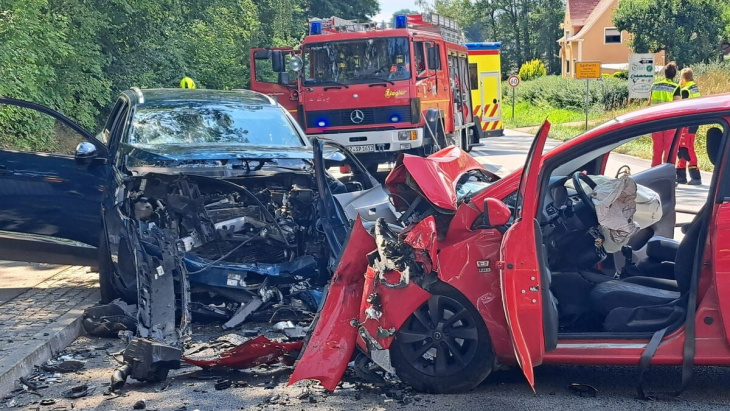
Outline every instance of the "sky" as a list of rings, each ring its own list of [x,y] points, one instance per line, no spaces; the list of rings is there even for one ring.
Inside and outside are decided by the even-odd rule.
[[[379,0],[380,6],[380,13],[373,18],[374,22],[388,21],[391,19],[393,12],[403,9],[419,10],[415,3],[415,0]]]

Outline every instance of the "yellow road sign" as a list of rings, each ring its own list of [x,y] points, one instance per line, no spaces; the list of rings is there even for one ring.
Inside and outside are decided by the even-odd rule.
[[[575,79],[599,79],[601,76],[601,63],[598,61],[588,61],[584,62],[575,62]]]

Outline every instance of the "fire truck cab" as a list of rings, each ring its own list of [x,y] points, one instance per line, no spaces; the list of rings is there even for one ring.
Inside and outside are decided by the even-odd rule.
[[[477,144],[483,132],[472,111],[467,48],[457,22],[430,12],[430,14],[396,16],[395,28],[377,29],[376,23],[359,23],[334,17],[327,19],[309,19],[309,33],[298,49],[255,49],[251,51],[251,89],[272,95],[291,112],[309,136],[331,139],[345,145],[371,169],[383,162],[393,161],[403,152],[425,156],[447,145],[456,145],[468,151]]]

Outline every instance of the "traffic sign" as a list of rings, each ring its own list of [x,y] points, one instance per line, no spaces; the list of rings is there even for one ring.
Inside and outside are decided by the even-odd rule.
[[[654,61],[654,55],[649,53],[642,54],[631,54],[629,57],[628,83],[629,91],[629,98],[640,98],[649,99],[651,92],[651,88],[654,81],[654,74],[655,70]]]
[[[518,86],[520,84],[520,80],[518,76],[513,75],[508,78],[508,82],[509,86],[513,87],[513,88]]]
[[[601,63],[598,61],[587,61],[585,62],[575,62],[575,79],[601,79]]]

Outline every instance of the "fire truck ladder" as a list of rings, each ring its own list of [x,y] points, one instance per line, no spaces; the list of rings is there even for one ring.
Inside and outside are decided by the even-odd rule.
[[[453,19],[434,13],[423,13],[421,16],[421,22],[430,25],[434,26],[437,30],[429,30],[439,32],[443,39],[448,42],[460,44],[465,44],[465,38],[458,22]],[[424,27],[417,27],[420,29],[427,29]]]
[[[344,19],[339,17],[334,16],[328,19],[314,18],[309,19],[309,24],[313,21],[318,21],[322,22],[323,31],[328,32],[357,32],[373,30],[377,29],[377,23],[371,22],[365,23],[361,23],[357,21]]]

